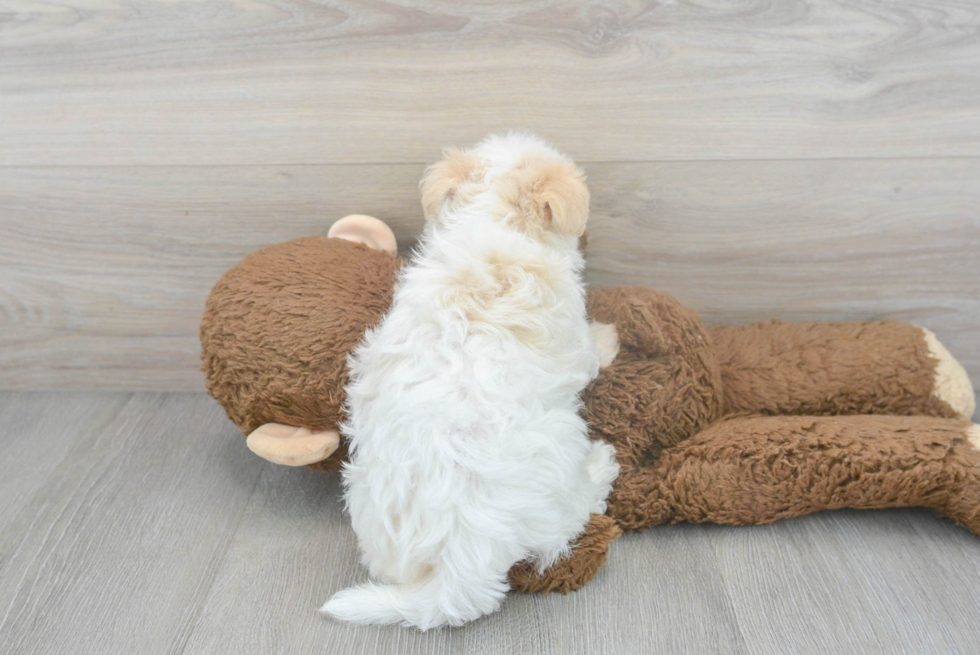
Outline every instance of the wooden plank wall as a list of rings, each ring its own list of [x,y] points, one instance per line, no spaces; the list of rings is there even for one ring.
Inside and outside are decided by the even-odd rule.
[[[778,0],[638,2],[322,2],[238,0],[180,3],[157,0],[7,0],[0,5],[0,389],[55,388],[199,390],[197,326],[207,292],[221,273],[250,251],[274,242],[324,232],[332,219],[356,211],[389,219],[403,244],[410,244],[421,223],[416,181],[444,144],[466,145],[495,130],[532,129],[568,152],[586,168],[593,194],[589,280],[594,284],[645,284],[669,291],[701,311],[709,321],[899,318],[932,327],[980,384],[980,8],[973,2]]]

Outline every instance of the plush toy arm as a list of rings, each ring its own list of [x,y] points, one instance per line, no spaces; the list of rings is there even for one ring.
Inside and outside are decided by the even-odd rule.
[[[617,353],[610,365],[604,368],[583,395],[584,405],[583,417],[590,426],[593,438],[600,438],[614,446],[620,466],[630,468],[647,463],[663,448],[672,446],[714,422],[722,415],[722,382],[715,352],[705,327],[696,313],[670,296],[647,288],[607,287],[588,291],[588,312],[593,323],[613,325],[616,335]]]
[[[509,581],[513,590],[521,592],[538,592],[545,593],[556,592],[564,594],[579,589],[592,579],[607,559],[609,544],[623,534],[613,520],[606,516],[594,514],[585,530],[576,541],[571,554],[540,574],[534,565],[528,562],[517,563],[509,572]]]
[[[609,500],[609,514],[624,529],[642,529],[653,525],[685,521],[730,524],[761,524],[823,510],[847,508],[932,507],[980,535],[980,426],[957,420],[923,417],[867,416],[815,417],[755,417],[730,418],[719,422],[689,440],[664,451],[654,465],[622,473]]]
[[[741,326],[718,326],[710,330],[721,367],[726,414],[748,412],[775,415],[795,414],[800,415],[873,414],[918,415],[968,419],[973,415],[975,401],[972,385],[964,370],[929,330],[912,325],[890,321],[792,324],[773,322]]]

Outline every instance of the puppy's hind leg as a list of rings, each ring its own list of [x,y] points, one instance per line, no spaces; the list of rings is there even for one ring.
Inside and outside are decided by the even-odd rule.
[[[567,516],[574,526],[575,522],[579,521],[576,532],[572,533],[558,531],[532,549],[528,561],[539,574],[559,561],[568,557],[573,546],[567,540],[579,536],[582,529],[587,529],[587,523],[592,515],[602,515],[606,510],[605,500],[612,490],[612,484],[619,475],[619,465],[615,457],[615,449],[607,443],[600,441],[589,441],[590,451],[582,465],[574,491],[569,491],[568,496],[572,503]]]

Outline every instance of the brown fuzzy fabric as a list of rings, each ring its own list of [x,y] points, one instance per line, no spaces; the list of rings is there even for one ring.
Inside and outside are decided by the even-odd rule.
[[[573,555],[563,560],[546,570],[543,574],[539,574],[533,564],[525,561],[516,565],[509,571],[509,581],[513,590],[523,592],[557,593],[565,594],[579,589],[591,580],[608,558],[608,545],[623,533],[613,520],[607,516],[594,514],[586,528],[573,545]]]
[[[946,403],[934,396],[933,378],[937,362],[931,356],[922,330],[912,325],[892,321],[790,324],[775,321],[742,326],[717,326],[710,331],[720,361],[724,386],[725,414],[751,412],[772,415],[890,414],[895,415],[924,415],[956,418],[956,412]]]
[[[725,419],[676,447],[663,451],[657,462],[646,471],[620,479],[609,501],[611,516],[626,530],[679,522],[709,522],[737,525],[766,523],[828,509],[854,508],[859,509],[918,506],[935,508],[980,535],[980,454],[965,435],[970,423],[931,417],[865,416],[814,417],[771,417],[751,416]]]
[[[367,328],[376,325],[390,305],[393,283],[401,262],[387,254],[346,240],[311,237],[272,246],[251,254],[218,281],[208,299],[200,329],[202,364],[208,392],[220,402],[229,417],[246,435],[264,423],[274,422],[320,430],[336,430],[341,418],[347,371],[346,356],[362,338]],[[347,448],[343,448],[316,468],[337,470]]]
[[[591,318],[616,325],[621,345],[619,355],[584,392],[584,411],[593,435],[615,446],[622,469],[608,502],[608,517],[595,517],[570,558],[540,576],[523,563],[511,571],[514,588],[542,591],[576,590],[596,573],[618,532],[678,521],[709,521],[738,524],[766,523],[823,509],[916,506],[934,507],[980,534],[978,454],[964,438],[965,423],[949,419],[951,408],[933,397],[936,368],[920,329],[898,323],[764,324],[706,329],[696,313],[666,294],[643,288],[609,288],[589,291],[588,306]],[[347,355],[388,308],[400,259],[342,240],[313,237],[266,248],[249,256],[220,280],[209,298],[201,328],[202,358],[208,389],[244,433],[269,422],[336,431],[342,414]],[[344,445],[331,457],[312,466],[325,471],[338,470],[347,451]],[[774,416],[731,416],[738,411]],[[861,413],[878,416],[829,416]],[[902,417],[881,414],[928,415]]]
[[[616,325],[621,349],[612,365],[602,370],[584,394],[585,411],[583,415],[592,429],[593,437],[605,440],[616,447],[620,464],[625,468],[643,466],[655,459],[660,450],[688,438],[720,417],[722,409],[722,382],[719,367],[707,330],[696,313],[670,296],[647,288],[603,288],[589,291],[587,305],[591,319]]]

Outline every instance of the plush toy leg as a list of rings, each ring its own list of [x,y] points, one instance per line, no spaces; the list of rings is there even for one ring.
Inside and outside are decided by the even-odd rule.
[[[508,574],[512,590],[523,592],[560,593],[565,594],[579,589],[592,579],[607,559],[609,544],[620,536],[622,532],[612,519],[603,515],[593,515],[583,534],[576,540],[571,554],[542,573],[538,573],[536,567],[528,562],[522,562],[514,566]]]
[[[889,321],[885,322],[817,323],[790,324],[774,322],[740,326],[719,326],[711,329],[711,335],[721,364],[726,414],[748,412],[775,415],[896,414],[969,419],[974,412],[975,398],[970,380],[962,367],[930,331],[910,324]]]
[[[761,524],[823,510],[845,508],[932,507],[980,535],[980,426],[961,421],[928,417],[844,416],[840,417],[742,417],[723,420],[681,444],[663,451],[657,462],[646,468],[623,473],[610,496],[608,513],[623,529],[642,529],[652,525],[684,521],[729,524]]]

